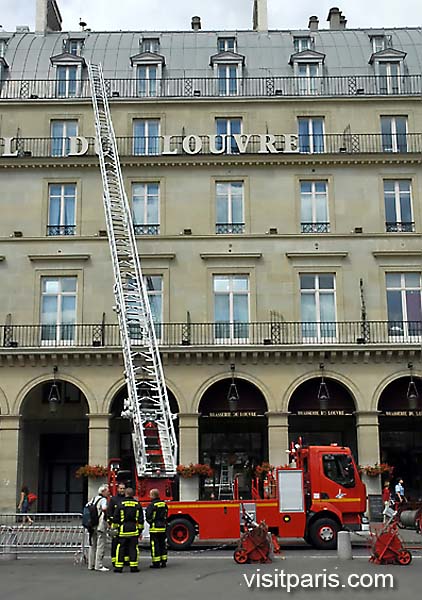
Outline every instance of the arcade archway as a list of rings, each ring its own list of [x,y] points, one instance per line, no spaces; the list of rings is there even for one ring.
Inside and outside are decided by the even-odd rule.
[[[199,458],[201,463],[209,464],[214,469],[214,477],[205,480],[201,494],[202,498],[223,497],[223,482],[228,479],[227,492],[236,474],[239,482],[239,494],[250,498],[250,483],[255,467],[268,459],[268,439],[267,404],[263,395],[255,385],[237,377],[235,381],[239,397],[235,411],[228,403],[228,392],[231,381],[227,379],[212,384],[204,394],[199,405]]]
[[[38,384],[26,395],[22,407],[22,418],[20,474],[21,482],[37,492],[38,497],[36,509],[40,512],[81,512],[86,494],[87,483],[85,479],[77,479],[74,474],[79,467],[88,463],[88,403],[86,397],[77,386],[58,377],[55,382],[58,390],[57,403],[53,404],[49,401],[53,380]]]
[[[334,443],[340,445],[350,447],[357,460],[357,446],[356,423],[354,413],[356,409],[354,400],[348,389],[336,380],[325,377],[326,389],[328,393],[323,406],[319,397],[321,378],[313,378],[303,383],[294,391],[289,402],[289,442],[297,440],[300,435],[306,445],[328,445]]]
[[[422,498],[422,402],[419,395],[422,390],[422,382],[420,378],[414,377],[416,394],[409,398],[409,377],[402,377],[395,380],[386,386],[379,399],[378,408],[380,412],[379,419],[380,453],[381,461],[394,467],[394,478],[403,477],[405,484],[405,491],[408,498]]]

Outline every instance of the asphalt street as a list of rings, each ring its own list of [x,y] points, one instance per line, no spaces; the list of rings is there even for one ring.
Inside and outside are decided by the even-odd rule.
[[[237,565],[233,560],[233,550],[197,550],[170,554],[167,569],[153,570],[148,568],[150,563],[147,551],[142,550],[140,562],[141,573],[115,574],[111,572],[100,573],[88,570],[84,564],[75,564],[73,556],[37,556],[0,561],[1,600],[94,600],[108,598],[137,598],[183,600],[198,598],[202,600],[215,600],[219,598],[235,600],[253,597],[271,598],[288,595],[296,599],[347,598],[364,598],[368,593],[373,600],[399,598],[403,600],[413,600],[420,596],[422,560],[422,551],[414,552],[413,562],[408,566],[377,566],[368,562],[368,548],[353,548],[353,561],[339,561],[335,552],[319,552],[307,547],[294,547],[286,549],[283,558],[277,556],[272,564],[264,565],[257,564]],[[372,579],[380,574],[392,576],[387,589],[368,587]],[[364,587],[349,587],[349,577],[352,573],[353,578],[352,585],[356,586],[359,577],[363,574]],[[290,592],[286,591],[288,582],[292,586]],[[335,583],[335,587],[327,585],[327,581]],[[305,588],[301,588],[302,581],[307,584]]]

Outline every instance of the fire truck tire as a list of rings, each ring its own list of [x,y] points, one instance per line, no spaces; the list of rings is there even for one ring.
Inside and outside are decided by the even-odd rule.
[[[412,560],[412,556],[410,552],[406,550],[401,550],[403,551],[400,551],[397,557],[397,563],[401,565],[405,566],[410,564]]]
[[[240,564],[244,564],[248,562],[248,556],[246,552],[242,550],[236,550],[234,553],[234,559],[236,563]]]
[[[191,546],[196,535],[194,526],[188,519],[179,518],[169,522],[167,530],[167,539],[169,547],[175,550],[183,550],[187,549]]]
[[[328,518],[321,518],[312,523],[309,528],[309,541],[316,549],[327,549],[329,550],[336,549],[337,545],[337,535],[340,527],[336,521]]]

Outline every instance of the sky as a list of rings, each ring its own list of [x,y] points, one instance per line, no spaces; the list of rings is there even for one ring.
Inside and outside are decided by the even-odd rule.
[[[191,17],[197,15],[201,17],[203,29],[214,30],[251,29],[253,0],[57,0],[63,19],[62,27],[64,31],[76,31],[80,29],[78,24],[80,19],[86,22],[88,27],[95,31],[114,30],[183,30],[190,29]],[[391,27],[422,26],[422,0],[300,0],[296,2],[289,0],[268,0],[269,29],[307,29],[309,16],[318,15],[320,22],[320,28],[327,28],[327,19],[329,8],[337,5],[348,20],[347,28]],[[17,25],[28,25],[32,31],[35,26],[35,8],[36,0],[0,0],[0,25],[7,31],[14,31]]]

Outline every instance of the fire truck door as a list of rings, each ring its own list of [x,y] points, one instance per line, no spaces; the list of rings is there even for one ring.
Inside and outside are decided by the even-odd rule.
[[[278,494],[280,521],[279,522],[279,534],[283,537],[303,537],[305,531],[306,519],[304,496],[304,491],[303,470],[290,470],[282,470],[278,471]]]

